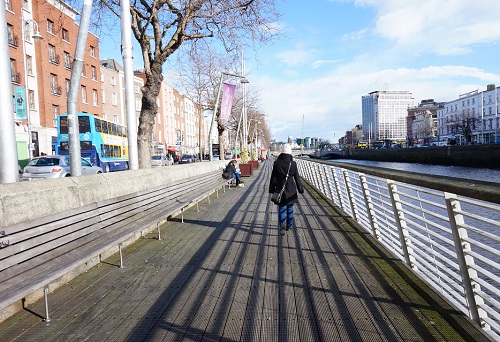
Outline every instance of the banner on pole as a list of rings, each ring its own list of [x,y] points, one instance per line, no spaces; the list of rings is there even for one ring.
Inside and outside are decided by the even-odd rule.
[[[14,87],[14,92],[15,114],[15,120],[17,121],[26,120],[27,118],[27,110],[25,94],[25,88],[22,86],[18,86]]]
[[[221,119],[227,120],[230,116],[235,90],[235,85],[224,83],[223,86],[223,90],[221,108]]]

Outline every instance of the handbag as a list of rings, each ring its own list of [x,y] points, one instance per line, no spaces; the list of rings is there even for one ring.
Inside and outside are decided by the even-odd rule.
[[[274,192],[271,197],[271,201],[275,204],[279,205],[281,201],[281,198],[285,188],[289,174],[290,169],[291,165],[291,161],[286,175],[285,181],[282,188],[279,192]]]

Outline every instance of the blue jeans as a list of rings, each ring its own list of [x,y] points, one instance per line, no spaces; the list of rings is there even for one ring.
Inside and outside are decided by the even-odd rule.
[[[280,227],[285,226],[286,223],[286,228],[288,229],[292,228],[292,227],[294,223],[293,204],[289,204],[287,205],[279,205],[279,219]]]

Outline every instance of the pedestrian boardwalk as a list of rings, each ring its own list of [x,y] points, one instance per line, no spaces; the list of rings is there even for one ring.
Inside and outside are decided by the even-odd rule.
[[[252,177],[244,179],[246,187],[230,189],[200,204],[200,213],[194,207],[184,212],[184,223],[175,218],[162,227],[162,240],[158,241],[155,234],[149,234],[124,250],[124,268],[120,269],[118,253],[49,295],[50,323],[40,319],[45,314],[43,299],[0,324],[0,341],[315,341],[484,341],[489,340],[460,313],[448,305],[407,270],[404,265],[382,250],[370,236],[356,228],[349,217],[344,217],[308,187],[295,208],[296,228],[282,237],[278,233],[276,207],[269,200],[267,189],[272,163],[266,161]]]

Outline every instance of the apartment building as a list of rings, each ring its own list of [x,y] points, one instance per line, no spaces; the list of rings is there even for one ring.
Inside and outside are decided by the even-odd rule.
[[[128,124],[127,117],[125,95],[125,76],[124,69],[120,63],[113,59],[104,59],[100,61],[101,71],[100,75],[101,87],[101,95],[102,117],[107,120],[124,125]],[[142,99],[142,88],[144,84],[144,80],[142,78],[134,76],[133,80],[134,94],[134,106],[133,110],[135,114],[137,125],[141,109]]]
[[[428,144],[438,135],[437,122],[437,111],[444,106],[444,102],[437,102],[432,99],[421,100],[419,106],[408,108],[407,125],[407,139],[408,145],[419,144]]]
[[[444,139],[456,138],[458,144],[487,143],[500,143],[500,123],[498,106],[499,102],[499,93],[498,88],[494,84],[490,84],[485,91],[476,90],[460,95],[459,98],[445,103],[442,108],[438,110],[437,116],[438,124],[438,135]]]
[[[392,140],[406,140],[407,134],[407,109],[414,106],[414,99],[412,93],[407,91],[374,91],[362,97],[362,122],[363,134],[366,140],[383,140],[387,139]]]
[[[11,62],[13,93],[16,98],[16,103],[24,103],[25,105],[16,117],[18,122],[16,136],[19,157],[20,161],[38,155],[42,152],[49,153],[54,151],[57,134],[56,129],[56,119],[59,114],[67,112],[67,96],[69,89],[72,65],[79,27],[76,21],[78,12],[66,3],[56,0],[8,0],[7,5],[7,19],[9,34],[9,50]],[[97,115],[101,114],[100,100],[101,86],[98,77],[100,72],[99,57],[99,38],[88,32],[84,58],[84,66],[80,81],[78,101],[78,110]]]

